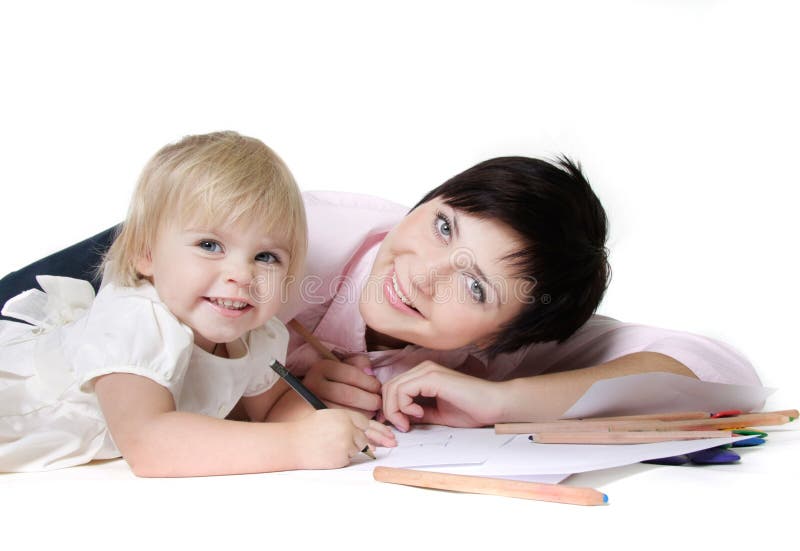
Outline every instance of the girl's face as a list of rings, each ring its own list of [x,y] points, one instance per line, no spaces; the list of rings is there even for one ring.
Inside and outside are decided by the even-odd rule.
[[[433,349],[451,350],[470,344],[486,345],[489,337],[519,312],[525,299],[524,282],[502,258],[520,249],[520,238],[511,228],[493,221],[481,219],[454,209],[437,198],[419,206],[405,217],[387,236],[380,246],[370,277],[362,292],[359,311],[369,327],[382,334]]]
[[[222,226],[168,223],[158,231],[156,243],[146,258],[141,258],[136,268],[154,284],[160,298],[174,315],[193,330],[196,344],[207,351],[212,351],[216,343],[227,343],[235,340],[250,330],[262,326],[275,315],[280,305],[281,285],[286,275],[289,258],[288,247],[265,234],[262,224],[247,221]]]

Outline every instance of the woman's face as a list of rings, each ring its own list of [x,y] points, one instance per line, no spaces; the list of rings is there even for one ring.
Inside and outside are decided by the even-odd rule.
[[[380,246],[370,277],[361,294],[360,311],[368,327],[382,334],[433,349],[451,350],[470,344],[486,345],[489,337],[519,312],[525,299],[525,286],[504,257],[519,250],[520,237],[507,226],[488,220],[483,220],[452,208],[437,198],[419,206],[405,217],[387,236]]]

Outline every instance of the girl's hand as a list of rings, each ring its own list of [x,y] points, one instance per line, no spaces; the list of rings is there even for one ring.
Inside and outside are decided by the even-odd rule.
[[[368,443],[367,430],[371,428],[367,418],[358,413],[342,409],[325,409],[316,411],[296,422],[291,434],[289,445],[294,448],[297,469],[332,469],[346,466]]]
[[[370,420],[368,429],[366,430],[366,434],[371,444],[384,447],[396,447],[397,443],[396,438],[390,427],[384,424],[374,420]]]
[[[499,419],[502,409],[502,396],[499,384],[463,374],[426,360],[414,368],[393,378],[383,385],[383,413],[386,419],[403,432],[409,430],[411,422],[439,424],[456,427],[478,427],[492,424]],[[435,399],[431,405],[414,402],[418,397]]]
[[[381,384],[372,373],[368,359],[362,354],[345,359],[345,363],[325,359],[315,362],[303,378],[303,383],[330,407],[344,408],[359,412],[371,419],[381,407]]]

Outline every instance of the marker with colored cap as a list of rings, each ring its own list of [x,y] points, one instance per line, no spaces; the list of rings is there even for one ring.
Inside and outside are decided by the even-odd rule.
[[[738,462],[741,459],[739,455],[726,449],[723,447],[715,447],[686,454],[692,463],[701,465],[720,464],[729,464]]]

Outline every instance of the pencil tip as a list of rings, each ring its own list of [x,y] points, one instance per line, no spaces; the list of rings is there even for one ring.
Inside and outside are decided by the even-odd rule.
[[[603,494],[603,503],[608,503],[608,496],[605,494]]]
[[[374,460],[377,459],[373,452],[368,448],[370,447],[366,447],[361,451],[370,458]]]

